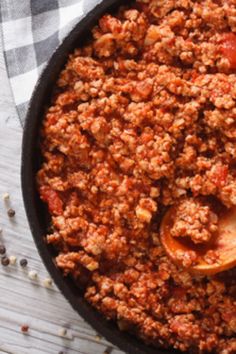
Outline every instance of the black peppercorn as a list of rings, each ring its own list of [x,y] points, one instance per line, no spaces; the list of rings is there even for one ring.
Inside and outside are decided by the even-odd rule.
[[[1,260],[1,264],[4,266],[8,266],[10,262],[9,258],[7,257],[3,257]]]
[[[20,266],[24,268],[25,267],[29,264],[28,263],[27,259],[21,259],[20,262]]]
[[[15,210],[11,209],[10,208],[7,212],[9,217],[11,218],[15,216]]]

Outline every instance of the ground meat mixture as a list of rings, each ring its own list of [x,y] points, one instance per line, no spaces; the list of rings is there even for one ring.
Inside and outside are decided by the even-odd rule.
[[[167,348],[174,348],[192,353],[236,354],[236,268],[212,277],[192,275],[188,268],[175,265],[167,256],[159,240],[159,227],[162,216],[168,208],[184,199],[185,203],[173,230],[174,236],[180,237],[184,228],[195,243],[208,240],[217,226],[217,219],[209,207],[198,205],[197,198],[215,198],[229,209],[236,204],[236,0],[139,0],[120,9],[116,14],[103,16],[92,32],[92,40],[71,54],[59,78],[44,118],[41,137],[41,149],[44,163],[36,176],[41,199],[46,202],[52,217],[52,230],[47,237],[48,243],[53,244],[58,252],[56,263],[65,275],[70,275],[82,290],[88,302],[109,319],[116,321],[121,330],[129,331],[143,339],[146,343]]]
[[[177,207],[175,218],[173,226],[170,231],[173,237],[188,237],[196,244],[206,243],[210,241],[212,237],[218,230],[217,224],[218,220],[218,216],[211,210],[209,206],[205,206],[197,200],[189,198],[181,202]]]

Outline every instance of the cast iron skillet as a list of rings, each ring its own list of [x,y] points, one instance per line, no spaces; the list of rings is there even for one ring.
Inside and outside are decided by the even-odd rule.
[[[38,144],[39,131],[45,107],[49,102],[52,88],[61,70],[66,62],[68,55],[76,47],[83,44],[84,39],[89,37],[89,31],[104,12],[114,10],[123,3],[127,4],[127,0],[104,0],[98,5],[79,22],[54,53],[48,63],[36,86],[30,102],[25,124],[23,138],[22,161],[22,167],[21,172],[23,197],[26,211],[30,227],[39,252],[47,269],[51,275],[54,281],[65,297],[76,311],[103,336],[108,340],[126,352],[132,354],[173,354],[178,352],[173,350],[167,351],[147,346],[142,342],[131,335],[120,331],[115,323],[108,321],[84,300],[82,292],[75,285],[71,279],[64,278],[60,270],[58,270],[53,261],[55,254],[54,250],[46,244],[44,235],[46,235],[50,219],[43,204],[40,200],[36,189],[35,180],[36,171],[38,171],[40,164],[40,155]]]

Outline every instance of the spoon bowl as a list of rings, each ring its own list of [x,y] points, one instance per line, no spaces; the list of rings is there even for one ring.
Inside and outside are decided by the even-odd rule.
[[[216,274],[232,268],[236,265],[236,207],[228,210],[220,215],[219,216],[218,232],[207,244],[201,245],[197,245],[190,241],[173,237],[171,234],[171,229],[173,225],[176,213],[176,206],[173,206],[168,210],[163,219],[160,230],[161,241],[164,248],[169,257],[177,264],[182,265],[182,262],[178,259],[178,254],[189,254],[190,250],[197,256],[196,260],[188,269],[194,273],[197,273],[207,275],[214,275]],[[207,256],[209,255],[214,256],[210,258]]]

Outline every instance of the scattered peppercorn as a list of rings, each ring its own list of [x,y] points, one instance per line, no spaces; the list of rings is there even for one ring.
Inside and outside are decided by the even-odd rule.
[[[0,255],[4,255],[6,253],[6,249],[4,245],[0,245]]]
[[[15,209],[14,211],[11,207],[7,212],[8,216],[11,218],[15,216]]]
[[[58,354],[65,354],[65,352],[61,351],[59,351]]]
[[[38,276],[37,272],[33,270],[29,271],[28,275],[31,280],[36,280]]]
[[[0,229],[0,234],[1,234],[3,230],[2,229],[1,227]]]
[[[24,258],[20,260],[20,266],[24,268],[28,265],[28,263],[27,259],[24,259]]]
[[[1,260],[1,264],[4,266],[8,266],[10,262],[9,258],[5,256],[5,258],[4,256]]]
[[[21,332],[23,333],[27,333],[29,329],[29,326],[27,325],[22,325],[21,328]]]
[[[102,336],[96,335],[95,337],[96,341],[101,341],[102,338],[100,337]]]
[[[17,260],[16,256],[13,255],[9,257],[10,263],[11,265],[15,265],[16,264],[16,260]]]
[[[10,197],[9,193],[4,193],[2,197],[4,201],[8,201],[10,198]]]
[[[59,336],[61,337],[65,337],[67,333],[67,330],[64,328],[59,328],[58,333]]]
[[[49,278],[45,278],[42,283],[43,283],[43,286],[47,288],[50,288],[51,287],[53,282],[52,283],[52,279]]]

